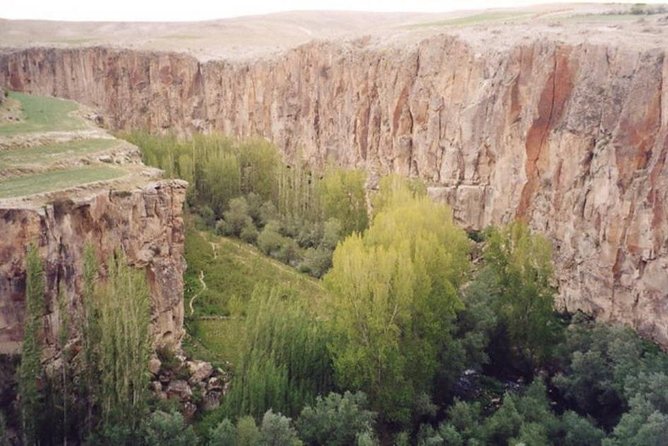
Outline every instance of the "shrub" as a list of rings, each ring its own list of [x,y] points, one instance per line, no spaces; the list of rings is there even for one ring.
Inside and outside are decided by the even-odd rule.
[[[146,446],[193,446],[199,443],[191,426],[185,426],[183,416],[178,412],[166,413],[161,411],[157,411],[152,414],[146,425],[144,438]]]
[[[260,439],[260,445],[265,446],[298,446],[303,444],[298,438],[295,429],[292,427],[290,418],[281,415],[280,413],[276,414],[270,409],[264,414],[261,425]]]
[[[367,399],[365,394],[361,392],[354,393],[347,392],[343,394],[331,393],[325,398],[319,396],[313,406],[306,406],[302,411],[297,423],[297,427],[301,437],[307,445],[318,445],[327,444],[333,446],[344,446],[353,444],[358,435],[373,431],[373,425],[376,416],[374,412],[367,410]]]

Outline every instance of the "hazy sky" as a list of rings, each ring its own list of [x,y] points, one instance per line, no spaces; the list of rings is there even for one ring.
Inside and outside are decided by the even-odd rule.
[[[315,1],[301,0],[65,0],[0,0],[0,17],[15,19],[87,20],[128,21],[146,20],[159,21],[202,20],[293,10],[353,10],[376,11],[417,11],[432,12],[499,7],[508,7],[544,3],[555,3],[559,0],[319,0]],[[661,0],[642,0],[646,3],[662,3]],[[592,0],[598,3],[610,2],[610,0]],[[621,3],[635,3],[636,1],[621,1]]]

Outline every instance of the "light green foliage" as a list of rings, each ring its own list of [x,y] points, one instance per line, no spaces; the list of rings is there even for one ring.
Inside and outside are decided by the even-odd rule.
[[[342,235],[348,235],[355,231],[360,232],[367,228],[368,222],[365,189],[366,174],[360,170],[329,169],[318,184],[318,194],[325,219],[335,218],[342,223]]]
[[[229,418],[226,418],[215,427],[211,429],[209,433],[209,437],[208,446],[236,446],[236,428]]]
[[[244,416],[239,419],[237,423],[237,427],[236,446],[256,446],[260,444],[261,435],[254,418],[250,416]]]
[[[99,284],[95,300],[98,329],[97,355],[98,359],[97,371],[100,384],[99,401],[103,423],[107,426],[126,426],[130,432],[137,432],[141,421],[146,412],[146,401],[148,382],[148,373],[145,367],[149,360],[150,346],[149,328],[150,318],[150,298],[144,272],[127,266],[124,256],[118,255],[109,259],[107,263],[107,280]]]
[[[292,426],[291,419],[283,416],[279,413],[276,414],[270,409],[263,415],[260,432],[261,438],[259,445],[264,446],[300,446],[303,444],[297,436],[296,430]]]
[[[384,203],[365,235],[354,234],[340,244],[334,254],[333,267],[325,277],[325,283],[332,291],[330,302],[331,323],[336,337],[331,344],[339,384],[346,388],[361,389],[368,393],[375,409],[383,409],[385,416],[395,420],[407,420],[408,408],[417,391],[427,390],[434,376],[440,352],[446,348],[453,314],[462,306],[457,291],[468,269],[468,241],[464,232],[454,225],[450,210],[423,197],[417,197],[408,186],[391,181],[389,190],[380,189],[379,195]]]
[[[554,289],[552,285],[553,277],[550,243],[543,236],[531,233],[526,225],[518,221],[500,230],[494,229],[489,232],[484,254],[487,265],[495,275],[498,298],[496,308],[501,316],[509,334],[511,342],[520,353],[532,361],[539,362],[549,357],[552,347],[557,344],[560,334],[560,327],[553,312]]]
[[[319,396],[313,406],[306,406],[302,411],[297,423],[297,427],[301,438],[305,444],[314,446],[325,444],[332,446],[344,446],[352,444],[358,436],[367,433],[373,433],[373,425],[377,414],[366,409],[367,405],[367,399],[365,394],[361,392],[351,393],[346,391],[343,395],[336,393],[331,393],[325,398]]]
[[[237,142],[219,135],[194,135],[190,140],[180,140],[172,136],[155,136],[142,132],[134,132],[122,136],[141,148],[145,163],[163,169],[169,177],[179,177],[189,181],[191,186],[188,193],[189,205],[198,208],[208,206],[213,210],[216,218],[220,218],[228,207],[229,201],[233,198],[252,193],[256,194],[264,201],[278,201],[278,181],[280,165],[280,158],[275,147],[266,141],[258,139]]]
[[[144,441],[146,446],[194,446],[198,444],[197,438],[191,426],[186,426],[182,415],[178,412],[167,413],[160,411],[152,413],[146,424],[144,436]]]
[[[379,191],[372,199],[374,215],[383,210],[384,208],[407,202],[412,198],[423,198],[427,196],[426,186],[419,179],[407,179],[396,174],[392,174],[381,178],[379,186]]]
[[[246,309],[246,316],[240,350],[240,358],[235,371],[235,378],[224,404],[223,413],[234,416],[249,414],[259,418],[270,408],[294,415],[316,395],[329,390],[331,386],[331,366],[326,347],[329,337],[310,309],[310,302],[299,299],[296,293],[286,289],[261,287],[254,291]]]
[[[32,244],[28,246],[26,260],[26,284],[24,330],[21,358],[21,362],[19,370],[19,393],[21,397],[21,419],[24,441],[28,445],[37,444],[39,440],[41,423],[43,415],[43,397],[40,393],[37,382],[43,378],[43,370],[41,364],[41,354],[42,348],[39,341],[42,328],[42,319],[44,312],[44,274],[42,264],[37,248]]]

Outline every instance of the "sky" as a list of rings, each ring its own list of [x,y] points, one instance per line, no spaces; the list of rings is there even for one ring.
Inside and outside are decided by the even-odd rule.
[[[0,17],[11,19],[34,19],[88,21],[185,21],[204,20],[296,10],[340,10],[363,11],[442,12],[469,9],[478,9],[520,6],[543,3],[559,3],[554,0],[319,0],[315,1],[301,0],[0,0]],[[667,0],[643,0],[644,3],[661,3]],[[590,0],[590,2],[605,3],[611,0]],[[619,3],[635,3],[636,0]],[[566,0],[560,3],[575,2]]]

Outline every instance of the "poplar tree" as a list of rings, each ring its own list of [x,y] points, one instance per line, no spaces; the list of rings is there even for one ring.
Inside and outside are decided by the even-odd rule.
[[[42,319],[44,311],[44,276],[42,264],[37,248],[32,244],[28,247],[26,259],[26,292],[25,303],[26,307],[24,323],[24,333],[21,362],[19,372],[19,388],[21,412],[21,416],[24,444],[30,445],[39,444],[39,432],[42,414],[43,398],[38,389],[38,381],[42,379],[43,372],[41,362],[40,331],[42,327]]]
[[[455,226],[450,209],[415,194],[410,186],[397,180],[389,183],[390,189],[381,189],[382,205],[369,229],[362,236],[355,233],[339,245],[334,253],[333,266],[323,281],[333,293],[329,303],[334,338],[330,344],[338,384],[345,388],[365,391],[369,396],[373,406],[390,421],[407,422],[412,401],[418,392],[428,392],[437,370],[439,354],[447,348],[455,312],[463,306],[457,293],[468,269],[468,241],[464,231]]]
[[[123,427],[132,435],[136,435],[147,410],[146,401],[149,378],[147,368],[150,352],[150,296],[144,272],[127,266],[124,255],[117,254],[109,259],[107,267],[108,271],[106,283],[101,284],[96,301],[98,309],[99,337],[98,378],[100,382],[99,398],[103,425],[107,428]]]

